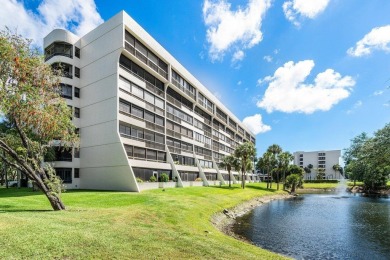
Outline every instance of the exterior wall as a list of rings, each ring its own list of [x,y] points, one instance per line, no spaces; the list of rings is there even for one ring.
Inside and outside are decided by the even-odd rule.
[[[80,48],[80,58],[57,55],[49,58],[47,63],[64,62],[80,68],[80,78],[75,77],[71,79],[63,77],[61,82],[80,88],[80,97],[67,100],[68,105],[80,108],[80,118],[74,118],[74,123],[80,130],[80,159],[72,157],[72,162],[54,162],[55,168],[66,167],[72,168],[72,184],[67,184],[67,188],[138,191],[155,187],[153,183],[136,183],[136,170],[147,170],[154,173],[169,172],[172,179],[177,179],[176,183],[165,184],[165,187],[176,187],[206,185],[216,185],[225,181],[228,176],[224,171],[220,172],[215,162],[219,160],[215,155],[226,155],[233,151],[235,146],[243,140],[255,142],[254,136],[235,116],[174,58],[129,16],[125,12],[121,12],[81,38],[63,30],[55,30],[44,38],[44,48],[55,42],[66,42]],[[135,39],[143,44],[156,57],[167,64],[167,79],[154,66],[159,67],[149,60],[145,61],[140,54],[130,50],[125,39],[125,31],[131,33]],[[165,127],[161,130],[155,122],[153,124],[146,120],[120,110],[121,100],[147,111],[163,117]],[[120,76],[150,94],[163,100],[164,109],[160,109],[120,87]],[[126,69],[120,63],[121,54],[140,67],[163,84],[163,90],[159,91],[133,72]],[[163,135],[165,142],[161,145],[150,142],[143,136],[124,135],[119,128],[120,124]],[[173,114],[169,115],[167,104],[207,125],[216,136],[209,133],[182,119],[174,119]],[[195,96],[191,96],[172,81],[172,69],[195,88]],[[146,153],[155,151],[157,155],[166,153],[165,161],[151,160],[146,155],[145,159],[139,159],[132,150],[137,148],[144,148]],[[176,121],[178,125],[194,132],[192,138],[182,133],[168,132],[167,123]],[[167,145],[168,137],[192,146],[192,152]],[[183,102],[167,96],[168,87],[178,95],[192,103],[192,107],[186,107]],[[198,99],[201,94],[214,104],[214,111],[208,110]],[[176,161],[179,156],[193,158],[193,165],[181,165]],[[210,143],[195,141],[195,132],[210,139]],[[216,125],[203,118],[207,114],[212,119],[218,120],[221,126]],[[188,176],[194,177],[195,173],[203,182],[192,182]],[[216,112],[217,107],[226,115],[226,122]],[[206,149],[210,154],[195,151],[195,146]],[[196,106],[206,114],[201,116],[195,113]],[[74,170],[80,168],[80,177],[75,179]],[[242,131],[227,122],[234,121]],[[223,149],[218,146],[213,146],[213,140],[222,145]],[[181,175],[187,179],[184,184],[181,179]],[[228,137],[233,140],[224,141]],[[233,134],[228,133],[228,127]],[[131,145],[131,155],[128,150]]]
[[[340,164],[341,150],[332,150],[328,151],[320,151],[306,152],[300,151],[294,152],[294,164],[299,166],[303,168],[308,166],[310,164],[314,165],[310,174],[305,173],[304,178],[307,179],[316,179],[317,173],[317,169],[323,165],[325,166],[325,179],[342,179],[344,178],[338,171],[335,175],[335,171],[333,169],[333,165]],[[325,157],[325,159],[320,159],[320,157]],[[326,154],[323,156],[319,154]],[[323,161],[325,163],[319,163]]]

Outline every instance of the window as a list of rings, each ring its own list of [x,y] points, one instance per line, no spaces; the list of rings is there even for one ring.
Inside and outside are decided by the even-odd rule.
[[[80,58],[80,49],[77,47],[75,47],[75,57]]]
[[[144,114],[143,111],[144,113],[143,109],[136,106],[132,105],[131,114],[137,117],[143,118]]]
[[[75,75],[74,73],[75,77],[80,78],[80,68],[76,67],[75,68]]]
[[[72,45],[68,43],[64,42],[55,42],[45,48],[44,52],[45,54],[45,60],[47,60],[54,56],[60,55],[61,56],[65,56],[71,58],[72,58]]]
[[[164,109],[164,101],[163,100],[156,97],[155,100],[155,106],[160,107],[158,108]]]
[[[119,80],[119,88],[120,88],[128,92],[131,92],[131,83],[122,77],[120,77]]]
[[[120,101],[119,108],[120,111],[125,112],[130,114],[130,104],[128,104],[122,101]]]
[[[147,153],[147,159],[152,160],[157,160],[157,151],[153,150],[149,150],[148,148]]]
[[[78,148],[74,148],[74,158],[80,158],[80,149]]]
[[[79,168],[74,168],[74,178],[80,178],[80,173]]]
[[[78,98],[80,98],[80,89],[76,87],[74,87],[74,96]]]
[[[155,118],[155,122],[157,125],[164,126],[164,119],[161,117],[156,115]]]
[[[144,111],[144,119],[146,120],[154,123],[154,114],[150,112],[146,111]]]
[[[60,83],[61,91],[61,96],[67,99],[72,99],[72,86],[67,84]]]
[[[142,88],[135,85],[132,85],[132,93],[136,96],[142,99],[144,98],[144,92]]]
[[[74,107],[74,117],[76,118],[80,118],[80,108]]]
[[[134,157],[139,158],[145,159],[145,152],[146,152],[145,148],[135,147],[134,148]]]
[[[54,147],[55,157],[55,161],[66,161],[71,162],[72,160],[72,151],[68,149],[66,149],[59,147]]]
[[[72,65],[65,63],[57,63],[59,62],[51,64],[52,70],[53,68],[54,72],[59,74],[59,76],[70,78],[72,78]]]
[[[63,183],[72,183],[72,168],[55,168],[56,174],[58,177],[62,179]]]

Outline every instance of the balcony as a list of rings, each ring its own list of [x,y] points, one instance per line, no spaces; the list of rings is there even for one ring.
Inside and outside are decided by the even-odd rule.
[[[131,44],[126,41],[125,44],[125,49],[135,56],[136,57],[141,61],[147,65],[152,69],[158,73],[160,75],[166,79],[168,79],[168,73],[143,54],[134,48]]]
[[[213,114],[214,112],[212,107],[208,106],[204,103],[205,102],[200,99],[198,99],[198,103],[203,107],[206,108],[209,112]]]
[[[192,98],[192,99],[196,100],[195,94],[191,92],[187,89],[182,86],[176,79],[172,78],[172,82],[174,86],[175,86],[181,90],[186,94]]]
[[[226,124],[227,123],[227,119],[221,115],[217,113],[216,112],[216,116],[220,119]]]

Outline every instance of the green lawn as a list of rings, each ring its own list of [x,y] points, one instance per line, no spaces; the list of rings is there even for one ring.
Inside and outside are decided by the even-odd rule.
[[[339,184],[337,183],[303,183],[304,190],[305,189],[332,189],[336,188]]]
[[[45,197],[39,193],[24,189],[8,189],[0,188],[0,259],[48,259],[106,259],[110,258],[127,259],[283,259],[283,257],[227,236],[214,228],[210,222],[212,214],[234,206],[251,198],[277,193],[265,189],[266,183],[260,184],[248,184],[245,191],[236,186],[232,189],[225,187],[199,187],[150,190],[140,193],[87,191],[68,191],[62,195],[68,210],[64,212],[53,212]]]

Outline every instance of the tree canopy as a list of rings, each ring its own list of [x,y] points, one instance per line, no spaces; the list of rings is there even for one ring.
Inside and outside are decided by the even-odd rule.
[[[351,140],[351,145],[345,151],[343,156],[346,166],[346,173],[350,179],[361,181],[363,181],[366,189],[377,189],[383,186],[385,186],[390,174],[390,122],[381,129],[375,132],[373,137],[369,137],[366,133],[362,133]]]
[[[30,41],[6,29],[0,32],[0,115],[3,119],[0,137],[0,148],[4,153],[0,153],[0,157],[4,162],[27,175],[47,197],[55,210],[65,209],[59,195],[61,191],[61,180],[56,176],[52,167],[48,164],[43,163],[44,155],[55,139],[55,144],[66,148],[77,145],[78,140],[71,118],[71,112],[66,103],[60,96],[59,78],[49,65],[45,64],[42,56],[37,50],[32,48]]]

